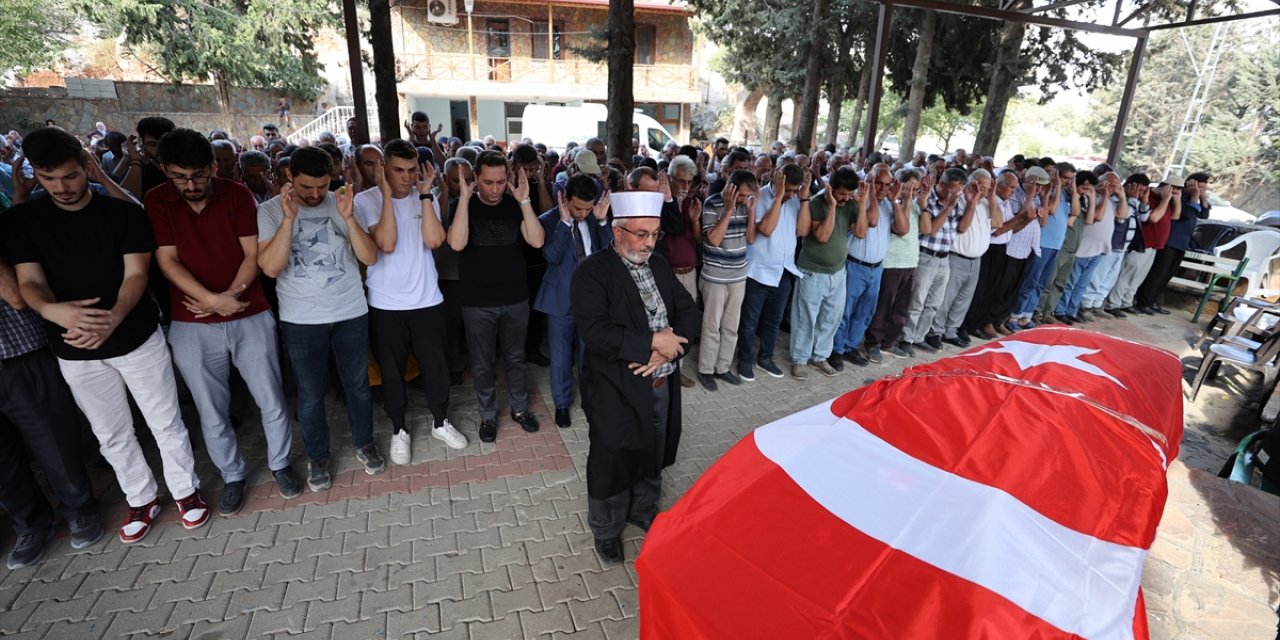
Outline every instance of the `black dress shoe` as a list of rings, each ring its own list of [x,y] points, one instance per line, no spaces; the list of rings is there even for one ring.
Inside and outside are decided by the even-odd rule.
[[[527,411],[521,411],[519,412],[512,412],[511,417],[516,422],[527,432],[531,433],[539,431],[539,424],[535,416],[531,413]]]
[[[234,482],[226,483],[220,497],[219,504],[219,511],[221,515],[231,515],[237,513],[243,506],[245,485],[244,481],[236,481]]]
[[[943,338],[942,341],[947,344],[949,344],[958,348],[965,348],[966,345],[961,340],[958,336],[951,338]]]
[[[290,466],[285,468],[278,470],[272,472],[280,494],[283,498],[288,499],[295,497],[301,494],[303,489],[302,482]]]
[[[1149,306],[1138,306],[1133,308],[1133,312],[1138,313],[1144,315],[1154,315],[1155,311]]]
[[[1127,314],[1121,309],[1116,308],[1104,310],[1105,312],[1117,318],[1124,318]]]
[[[627,523],[639,528],[647,533],[649,530],[653,522],[653,518],[649,518],[645,519],[629,519]]]
[[[1168,315],[1172,312],[1155,303],[1151,308],[1151,310],[1158,314],[1164,315]]]
[[[844,367],[844,354],[833,353],[828,359],[827,362],[831,367],[837,371],[843,371]]]
[[[1070,317],[1056,314],[1053,316],[1057,322],[1065,324],[1069,326],[1074,325],[1075,321]]]
[[[571,420],[570,409],[557,407],[555,410],[555,422],[558,427],[563,428],[567,428],[571,426]]]
[[[850,350],[844,354],[844,359],[853,364],[859,366],[866,366],[870,364],[870,361],[861,347]]]
[[[496,440],[497,430],[496,420],[483,420],[481,423],[478,431],[481,441],[491,443]]]
[[[610,539],[595,539],[595,548],[602,561],[607,565],[615,566],[623,563],[625,559],[621,542],[619,538],[614,538]]]
[[[717,391],[718,387],[715,377],[711,374],[699,373],[697,375],[698,382],[708,391],[712,392]]]
[[[550,363],[549,359],[538,350],[531,350],[526,352],[526,361],[532,364],[543,367],[548,367]]]

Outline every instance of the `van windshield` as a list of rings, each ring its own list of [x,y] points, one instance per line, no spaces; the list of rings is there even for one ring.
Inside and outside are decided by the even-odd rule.
[[[648,146],[655,151],[662,151],[667,142],[671,140],[666,131],[660,128],[657,128],[648,130]]]

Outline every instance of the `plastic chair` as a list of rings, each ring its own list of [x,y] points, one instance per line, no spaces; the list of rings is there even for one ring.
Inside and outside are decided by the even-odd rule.
[[[1205,344],[1215,342],[1224,337],[1239,336],[1249,331],[1242,337],[1263,339],[1273,331],[1275,326],[1280,322],[1280,304],[1258,299],[1240,296],[1233,298],[1225,307],[1210,319],[1201,336],[1194,346],[1196,350],[1202,351]]]
[[[1219,337],[1214,343],[1209,345],[1192,384],[1188,398],[1194,401],[1204,381],[1211,376],[1215,375],[1220,365],[1224,363],[1243,369],[1262,372],[1264,377],[1262,398],[1269,397],[1276,385],[1278,371],[1276,359],[1280,352],[1280,331],[1272,333],[1260,342],[1248,339],[1240,335]]]
[[[1280,231],[1258,230],[1243,234],[1213,249],[1215,255],[1224,256],[1227,251],[1241,244],[1244,244],[1244,256],[1249,261],[1240,277],[1247,279],[1247,286],[1244,297],[1255,297],[1258,291],[1268,285],[1271,258],[1280,250]]]

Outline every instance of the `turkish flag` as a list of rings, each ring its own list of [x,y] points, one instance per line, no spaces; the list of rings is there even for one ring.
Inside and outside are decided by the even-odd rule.
[[[1165,467],[1176,455],[1181,432],[1181,362],[1168,352],[1075,329],[1036,329],[903,372],[758,429],[726,453],[650,530],[639,558],[641,632],[643,638],[1141,638],[1147,635],[1139,588],[1144,560],[1166,501]]]

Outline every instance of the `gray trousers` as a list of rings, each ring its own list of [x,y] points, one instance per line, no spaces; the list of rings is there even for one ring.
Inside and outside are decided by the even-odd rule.
[[[977,287],[982,259],[965,257],[953,253],[948,256],[949,272],[943,302],[935,316],[931,326],[931,333],[940,334],[945,338],[957,338],[957,331],[963,323],[972,301]]]
[[[1145,279],[1155,259],[1157,249],[1148,249],[1142,252],[1126,251],[1117,281],[1103,304],[1106,309],[1122,309],[1132,306],[1138,289]]]
[[[914,344],[923,341],[931,326],[945,296],[949,274],[949,258],[937,258],[922,251],[919,255],[919,263],[916,270],[914,289],[912,295],[908,322],[903,333],[903,340]]]
[[[665,385],[653,393],[653,428],[656,434],[655,473],[638,481],[629,488],[604,499],[588,498],[588,523],[595,539],[606,540],[618,538],[629,520],[635,521],[652,520],[657,514],[657,504],[661,490],[661,472],[665,449],[666,424],[671,390]]]
[[[513,412],[525,411],[528,407],[525,352],[526,336],[530,313],[528,301],[496,307],[463,307],[462,312],[481,420],[495,420],[497,411],[496,386],[496,359],[500,352],[504,363],[510,407]]]
[[[268,310],[252,316],[231,321],[208,323],[173,322],[168,334],[175,365],[190,391],[199,415],[203,437],[208,454],[226,482],[243,481],[246,476],[246,467],[229,415],[230,393],[230,368],[235,366],[258,406],[267,444],[268,466],[271,471],[280,470],[290,465],[292,434],[281,380],[275,319]]]

